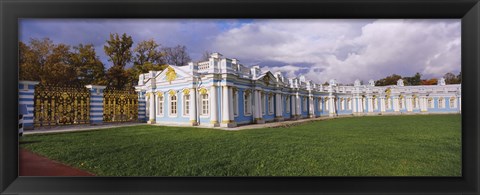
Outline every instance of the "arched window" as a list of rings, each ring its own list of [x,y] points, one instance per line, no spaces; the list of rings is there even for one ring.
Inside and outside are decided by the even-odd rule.
[[[246,90],[245,90],[243,95],[244,103],[244,115],[250,115],[252,114],[251,107],[252,109],[251,100],[251,95],[250,91]]]
[[[164,101],[164,97],[162,96],[158,96],[157,101],[157,115],[163,115]]]
[[[201,115],[203,115],[204,116],[209,114],[209,98],[208,94],[204,93],[206,94],[202,94],[200,95],[201,101]]]
[[[170,115],[176,115],[177,113],[177,95],[175,94],[172,95],[171,93],[170,98]]]
[[[290,96],[288,95],[287,94],[285,98],[286,106],[286,113],[290,113]]]
[[[456,108],[456,100],[455,102],[456,98],[455,97],[451,97],[449,101],[449,107],[452,108]]]
[[[273,114],[274,111],[274,107],[273,94],[269,94],[268,99],[268,110],[269,114]]]
[[[237,89],[233,88],[235,89],[232,89],[233,103],[233,110],[234,116],[238,116],[238,94]]]
[[[184,97],[183,106],[184,104],[183,108],[184,108],[183,114],[185,115],[189,115],[190,105],[190,96],[189,94],[185,94]]]
[[[439,104],[439,108],[445,108],[445,102],[443,97],[439,98],[438,102]]]
[[[434,105],[433,98],[429,98],[428,101],[428,108],[434,108]]]

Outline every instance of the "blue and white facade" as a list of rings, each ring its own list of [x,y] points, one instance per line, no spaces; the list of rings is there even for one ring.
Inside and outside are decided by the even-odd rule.
[[[213,53],[207,62],[191,63],[185,66],[170,66],[162,71],[153,71],[140,75],[138,85],[135,89],[140,93],[139,98],[145,100],[145,120],[152,124],[172,123],[194,125],[232,127],[243,124],[263,123],[273,121],[294,120],[302,118],[331,117],[342,115],[414,114],[419,113],[461,113],[461,85],[445,85],[444,79],[440,79],[438,85],[404,86],[403,81],[399,80],[397,85],[387,86],[375,86],[373,80],[367,85],[363,85],[357,80],[353,86],[338,86],[335,80],[331,80],[328,86],[316,84],[302,76],[291,78],[286,78],[280,73],[262,72],[258,66],[248,67],[241,64],[235,59],[224,58],[220,53]]]

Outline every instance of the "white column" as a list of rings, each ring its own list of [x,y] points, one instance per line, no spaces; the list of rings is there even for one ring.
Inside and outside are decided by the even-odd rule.
[[[383,97],[380,97],[380,110],[381,112],[385,112],[385,97],[381,96]]]
[[[296,112],[297,110],[296,115],[300,118],[301,116],[301,111],[302,113],[301,107],[301,103],[299,94],[297,91],[296,96]]]
[[[229,118],[230,122],[234,122],[235,118],[234,120],[234,106],[237,106],[238,104],[238,99],[236,99],[238,97],[234,97],[233,94],[233,89],[232,87],[228,87],[229,104]],[[233,100],[235,99],[237,100],[235,101],[237,105],[234,105],[233,103],[234,101]],[[238,113],[238,110],[237,111]]]
[[[282,111],[283,113],[282,108],[281,94],[280,93],[276,93],[275,96],[275,116],[276,120],[282,120],[282,118],[283,120]]]
[[[425,96],[421,96],[423,97],[420,97],[421,111],[422,112],[426,112],[428,110],[427,107],[427,98]]]
[[[230,118],[230,109],[231,99],[229,96],[228,86],[223,86],[222,89],[222,101],[221,105],[222,109],[222,120],[221,122],[223,126],[223,124],[227,124],[229,123],[231,119]]]
[[[413,111],[412,98],[411,96],[407,96],[406,99],[407,110],[408,112],[412,112]]]
[[[358,112],[363,113],[364,111],[364,106],[362,105],[364,105],[363,101],[364,103],[364,98],[361,96],[359,96],[358,99]]]
[[[198,125],[196,115],[197,117],[197,101],[196,92],[195,88],[191,88],[190,91],[190,96],[189,105],[190,103],[189,117],[190,123],[194,126]]]
[[[395,112],[398,112],[399,110],[399,100],[397,96],[393,97],[393,108]]]
[[[335,103],[335,99],[333,98],[336,98],[332,95],[329,95],[329,116],[335,116],[335,107],[336,109]]]
[[[216,86],[212,86],[210,92],[211,96],[210,94],[210,123],[214,125],[212,126],[218,126],[217,106],[218,102],[219,103],[217,99],[217,93]]]
[[[156,112],[155,104],[156,96],[154,92],[151,92],[149,96],[150,100],[149,98],[149,119],[148,123],[150,124],[154,124],[155,122],[155,110]]]
[[[358,97],[359,96],[355,95],[354,96],[352,99],[352,111],[353,113],[357,113],[358,112],[357,105]]]
[[[369,96],[371,95],[367,96],[368,106],[368,112],[373,112],[373,101],[371,96]]]
[[[311,118],[314,118],[315,116],[315,110],[314,101],[313,101],[314,99],[312,95],[310,95],[309,98],[309,113]]]

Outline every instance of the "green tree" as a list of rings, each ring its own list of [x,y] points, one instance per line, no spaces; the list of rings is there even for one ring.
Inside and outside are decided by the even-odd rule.
[[[165,61],[164,63],[163,55],[159,48],[160,45],[156,43],[153,39],[141,42],[135,47],[134,52],[134,62],[132,67],[127,70],[129,77],[129,86],[134,86],[137,84],[138,80],[140,74],[146,73],[151,70],[156,71],[165,69],[164,68]]]
[[[405,85],[410,85],[408,86],[416,85],[420,85],[421,83],[421,74],[417,72],[413,77],[404,77],[403,80],[405,81]]]
[[[36,55],[29,46],[22,42],[19,42],[19,79],[22,80],[40,81],[40,75],[41,69],[40,65],[37,60],[39,58]]]
[[[82,45],[84,44],[79,44],[78,46],[74,47],[74,51],[71,57],[72,65],[76,68],[77,77],[80,83],[84,85],[88,84],[105,85],[107,84],[105,77],[105,69],[104,65],[96,54],[93,44]]]
[[[383,86],[392,85],[396,85],[398,80],[402,78],[401,76],[396,74],[392,74],[391,76],[387,76],[387,77],[376,81],[375,84],[377,86]]]
[[[104,46],[104,50],[108,57],[109,57],[109,61],[113,63],[112,67],[109,68],[106,75],[109,82],[108,85],[118,88],[124,88],[128,82],[129,77],[128,72],[124,69],[127,63],[131,62],[132,58],[131,48],[133,44],[132,36],[128,36],[124,33],[121,37],[116,33],[114,34],[110,34],[110,38],[107,42],[107,45]]]
[[[456,76],[459,83],[460,85],[462,81],[462,74],[461,70],[457,76]]]
[[[70,46],[63,44],[57,44],[59,45],[54,45],[51,51],[50,55],[47,56],[42,72],[41,81],[45,83],[56,84],[76,84],[77,78],[75,67],[71,63],[71,56],[72,54],[70,50]]]

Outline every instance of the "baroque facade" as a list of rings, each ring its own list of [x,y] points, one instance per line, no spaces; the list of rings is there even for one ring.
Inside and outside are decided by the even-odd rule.
[[[366,85],[362,85],[357,79],[353,86],[338,86],[335,80],[330,80],[328,87],[316,84],[302,76],[294,78],[286,78],[280,73],[262,72],[258,66],[247,67],[239,63],[237,59],[224,58],[220,53],[213,53],[207,62],[191,63],[185,66],[168,66],[164,71],[153,71],[140,75],[138,85],[136,89],[139,94],[139,118],[144,119],[150,123],[170,123],[194,125],[232,127],[243,124],[263,123],[271,121],[296,120],[301,118],[330,117],[341,115],[367,115],[431,113],[461,113],[461,84],[446,85],[444,79],[440,79],[437,85],[405,86],[402,80],[397,81],[397,85],[385,86],[375,86],[373,79]]]

